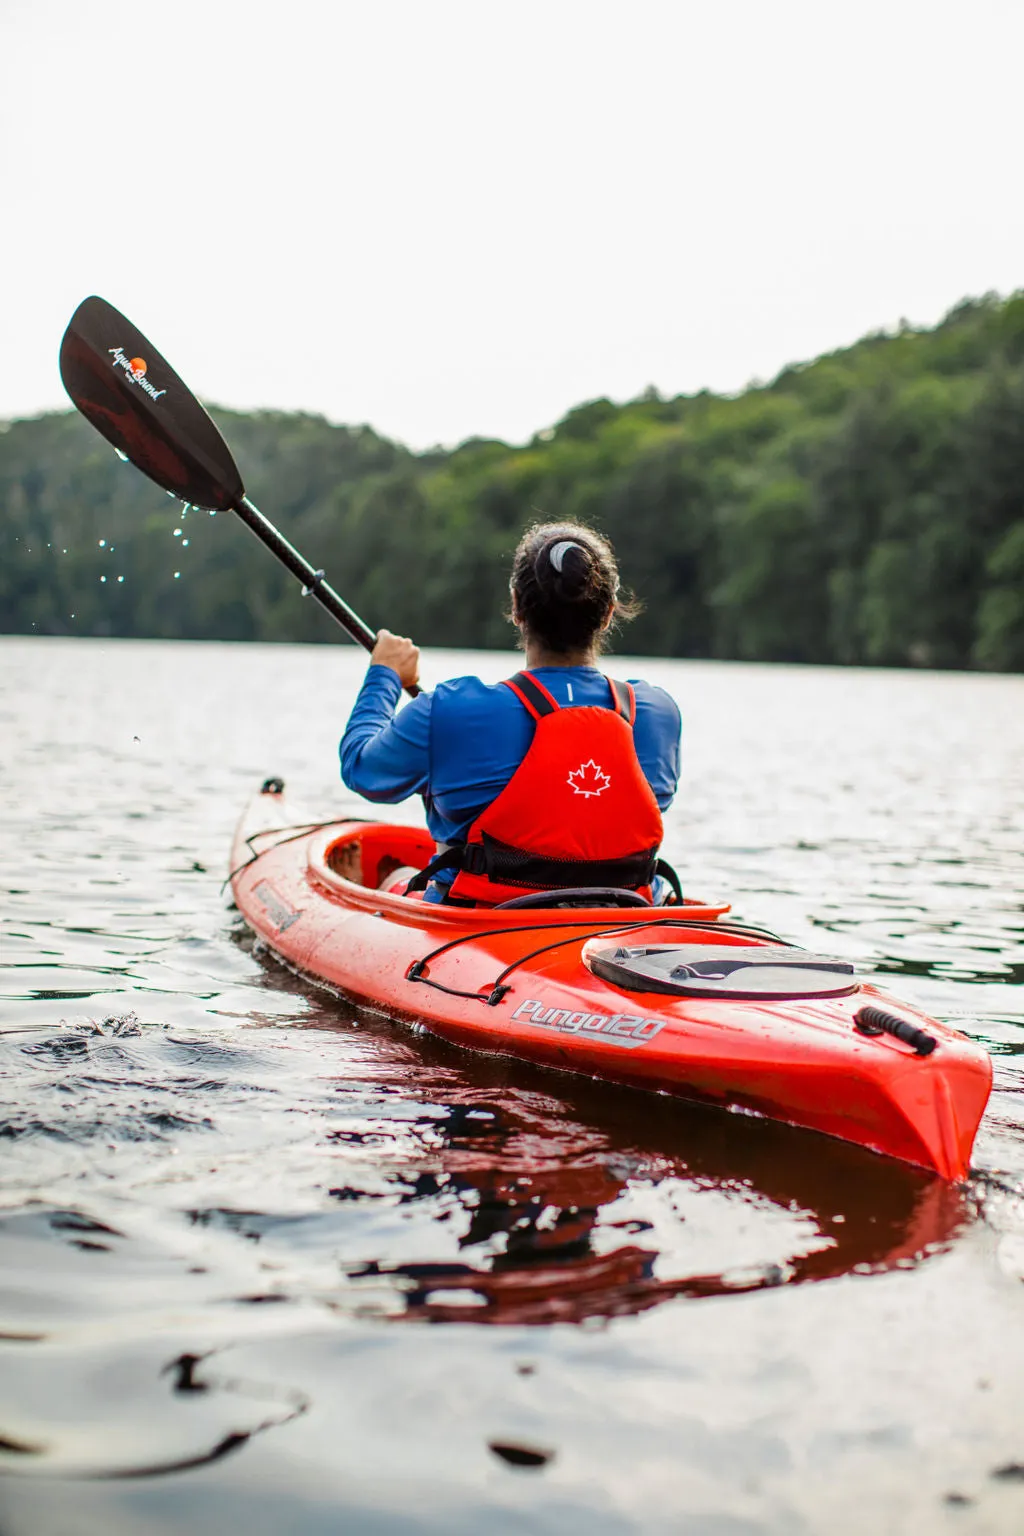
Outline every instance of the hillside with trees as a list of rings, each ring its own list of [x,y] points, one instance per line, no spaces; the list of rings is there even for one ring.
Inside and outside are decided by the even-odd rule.
[[[250,496],[365,618],[438,646],[507,646],[505,612],[510,554],[522,528],[537,518],[580,517],[608,533],[645,610],[620,643],[629,652],[689,657],[1024,670],[1024,295],[964,301],[934,329],[878,334],[728,397],[704,393],[664,400],[654,390],[622,406],[602,399],[579,406],[523,447],[483,439],[417,456],[366,427],[341,427],[307,414],[212,412],[238,459]],[[81,418],[71,411],[0,426],[0,632],[307,641],[334,639],[337,630],[232,515],[182,510],[115,454]]]

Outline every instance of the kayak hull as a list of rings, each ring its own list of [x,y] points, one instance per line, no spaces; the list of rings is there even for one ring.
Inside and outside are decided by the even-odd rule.
[[[231,863],[234,900],[249,926],[287,966],[363,1005],[420,1026],[462,1047],[519,1057],[542,1065],[745,1111],[832,1135],[958,1181],[966,1175],[977,1127],[990,1092],[992,1072],[989,1055],[963,1035],[853,977],[847,995],[762,1000],[673,996],[619,986],[591,969],[595,952],[617,943],[634,946],[682,943],[715,946],[779,945],[777,940],[728,922],[725,904],[665,908],[543,909],[472,909],[426,903],[375,888],[379,880],[398,865],[423,866],[434,848],[424,829],[354,821],[302,825],[278,791],[256,795],[236,831]],[[870,1003],[928,1032],[938,1043],[927,1057],[890,1035],[864,1036],[854,1017]]]

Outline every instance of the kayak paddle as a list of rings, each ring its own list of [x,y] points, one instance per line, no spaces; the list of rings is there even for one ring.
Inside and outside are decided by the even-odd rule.
[[[162,488],[189,505],[213,511],[233,510],[332,617],[367,651],[372,651],[377,636],[335,591],[246,496],[239,470],[222,436],[205,409],[147,338],[110,304],[96,295],[79,304],[62,339],[59,362],[62,381],[74,405],[116,450]],[[415,684],[407,690],[414,696],[420,691]]]

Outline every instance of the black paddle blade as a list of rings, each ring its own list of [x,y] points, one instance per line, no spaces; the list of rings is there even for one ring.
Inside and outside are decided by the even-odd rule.
[[[108,441],[157,484],[185,502],[207,509],[228,510],[238,505],[245,492],[236,464],[218,429],[193,394],[142,333],[104,299],[92,295],[81,303],[68,325],[60,347],[60,371],[63,384],[76,407]]]

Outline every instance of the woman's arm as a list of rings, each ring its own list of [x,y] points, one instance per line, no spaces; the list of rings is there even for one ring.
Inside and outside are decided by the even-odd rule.
[[[341,777],[348,788],[377,803],[396,803],[413,794],[426,792],[429,781],[430,694],[421,694],[395,715],[403,686],[416,681],[418,674],[418,652],[411,642],[381,631],[363,684],[340,743]]]

